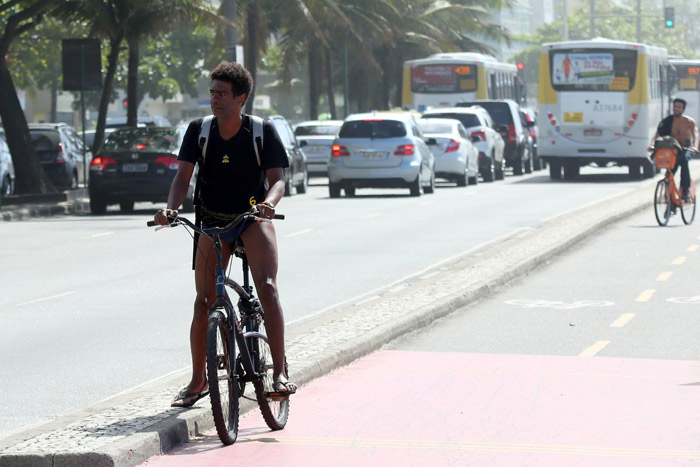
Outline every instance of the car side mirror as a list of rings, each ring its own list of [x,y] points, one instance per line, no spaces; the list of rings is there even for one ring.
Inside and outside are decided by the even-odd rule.
[[[308,145],[308,142],[306,140],[303,140],[299,143],[299,147],[302,148]]]
[[[533,121],[528,121],[527,123],[527,127],[530,128],[532,128],[536,126],[535,122]]]
[[[428,138],[425,140],[427,145],[431,146],[432,145],[436,145],[438,144],[436,139],[434,138]]]

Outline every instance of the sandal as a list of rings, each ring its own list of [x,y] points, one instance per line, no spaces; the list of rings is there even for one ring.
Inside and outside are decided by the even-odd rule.
[[[267,395],[269,397],[285,397],[296,393],[297,386],[289,381],[277,381],[273,383],[274,392],[268,392]]]
[[[171,407],[189,408],[202,398],[207,396],[209,393],[208,387],[200,392],[195,394],[187,394],[187,387],[184,387],[176,396],[171,403]]]

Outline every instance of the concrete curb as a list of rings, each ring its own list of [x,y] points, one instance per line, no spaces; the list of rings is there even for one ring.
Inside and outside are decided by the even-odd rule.
[[[305,384],[380,348],[395,338],[424,327],[431,322],[489,295],[495,289],[527,273],[615,222],[649,207],[652,203],[654,179],[633,190],[564,215],[523,236],[505,241],[494,253],[479,258],[467,257],[452,264],[447,271],[398,292],[387,294],[368,304],[350,307],[348,311],[288,340],[287,344],[292,376],[297,383]],[[110,467],[133,466],[186,442],[198,434],[214,427],[207,403],[198,408],[178,412],[120,440],[82,452],[46,451],[40,441],[32,442],[31,435],[16,435],[12,440],[25,443],[24,452],[15,452],[15,444],[0,443],[5,448],[0,454],[0,466],[83,466]],[[244,410],[254,409],[254,402],[245,401]],[[167,390],[168,397],[175,391]],[[650,211],[650,221],[655,222]]]

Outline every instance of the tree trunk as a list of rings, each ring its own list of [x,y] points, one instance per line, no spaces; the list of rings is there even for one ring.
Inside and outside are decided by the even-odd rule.
[[[257,77],[258,45],[259,9],[258,0],[249,1],[247,16],[246,48],[245,57],[245,64],[255,83]],[[254,101],[255,87],[247,99],[245,109],[246,114],[252,114],[254,107]]]
[[[107,111],[110,102],[114,79],[116,72],[119,50],[120,45],[124,36],[120,34],[119,36],[110,40],[110,51],[108,57],[108,66],[102,90],[98,112],[98,116],[93,145],[91,151],[95,154],[103,142]]]
[[[317,120],[319,115],[318,106],[320,93],[319,78],[319,50],[318,43],[312,39],[309,45],[308,65],[309,81],[309,120]]]
[[[11,154],[16,176],[16,193],[47,193],[57,191],[48,179],[40,166],[39,159],[30,142],[28,124],[17,95],[12,78],[4,58],[0,56],[0,103],[0,116],[2,120],[6,138]]]
[[[326,64],[326,74],[327,96],[331,118],[331,119],[335,120],[338,118],[333,89],[333,76],[332,57],[331,50],[328,46],[326,49]]]
[[[128,41],[128,68],[127,72],[128,76],[127,81],[127,127],[137,127],[138,119],[138,109],[139,101],[137,93],[138,93],[138,77],[139,55],[139,42],[137,39]]]
[[[51,79],[51,92],[50,115],[49,122],[57,122],[57,98],[58,90],[59,74],[59,70],[58,61],[53,61],[51,67],[52,76]]]

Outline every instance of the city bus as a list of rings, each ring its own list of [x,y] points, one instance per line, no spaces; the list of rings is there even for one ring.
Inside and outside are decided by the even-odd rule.
[[[455,106],[459,102],[480,99],[512,99],[519,102],[524,93],[524,87],[518,79],[516,65],[500,62],[492,56],[478,53],[459,52],[461,53],[437,53],[426,58],[404,61],[402,91],[402,106],[407,109],[412,109],[422,112],[430,108]]]
[[[551,179],[563,178],[570,179],[577,177],[581,166],[592,164],[602,167],[613,165],[629,167],[630,178],[651,177],[656,173],[647,151],[660,120],[667,115],[670,107],[669,61],[666,49],[642,44],[599,39],[583,41],[573,41],[543,44],[540,55],[538,97],[539,135],[538,148],[539,157],[549,163]]]
[[[684,114],[693,118],[696,122],[700,122],[700,60],[672,59],[668,60],[673,68],[675,77],[678,80],[673,83],[673,98],[683,98],[687,103]]]

